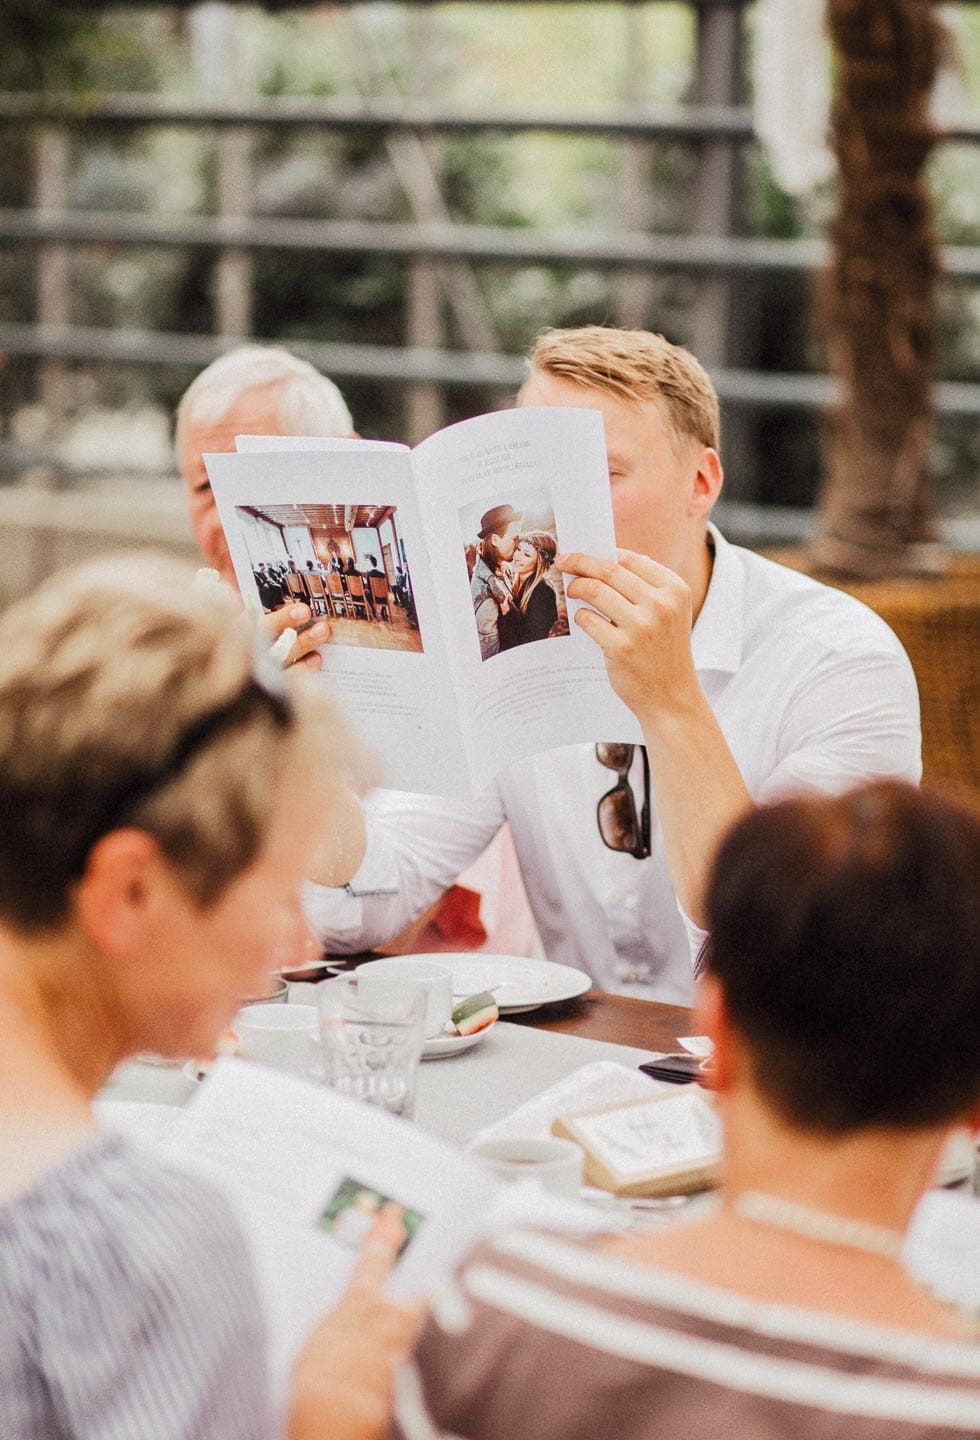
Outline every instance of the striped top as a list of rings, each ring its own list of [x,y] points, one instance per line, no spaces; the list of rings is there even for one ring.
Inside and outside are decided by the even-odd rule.
[[[0,1206],[0,1437],[4,1440],[241,1440],[268,1440],[276,1434],[265,1364],[265,1335],[243,1238],[224,1200],[205,1184],[130,1147],[120,1136],[103,1136],[41,1177],[31,1189]]]
[[[440,1293],[411,1364],[397,1378],[395,1435],[404,1440],[604,1440],[674,1440],[687,1436],[729,1436],[744,1440],[957,1440],[980,1435],[980,1346],[968,1341],[949,1341],[783,1305],[767,1304],[672,1273],[602,1254],[583,1241],[541,1233],[507,1232],[481,1246]]]

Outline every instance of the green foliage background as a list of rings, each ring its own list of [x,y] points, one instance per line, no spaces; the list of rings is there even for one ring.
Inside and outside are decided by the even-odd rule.
[[[357,6],[365,31],[352,37],[345,7],[268,14],[256,6],[242,7],[236,25],[241,93],[352,98],[361,94],[349,59],[366,33],[390,83],[451,105],[602,111],[623,105],[630,56],[624,6],[608,3],[557,5],[464,3],[432,5],[421,45],[406,5]],[[93,13],[41,0],[5,0],[0,9],[0,90],[72,90],[80,105],[97,93],[137,91],[183,96],[197,94],[186,13],[175,7],[133,6]],[[434,144],[450,214],[459,221],[531,228],[620,226],[620,146],[612,140],[534,134],[449,136]],[[254,330],[258,338],[404,344],[407,266],[398,258],[259,252],[255,260]],[[411,215],[380,138],[370,133],[257,132],[253,149],[257,212],[267,216],[406,220]],[[215,135],[176,128],[92,129],[72,141],[71,204],[79,208],[191,215],[215,212]],[[72,249],[73,323],[207,334],[214,327],[213,260],[206,251],[88,245]],[[504,352],[519,353],[543,326],[612,319],[615,309],[615,276],[579,267],[490,264],[477,270],[481,292]],[[740,308],[743,364],[780,371],[825,369],[804,280],[792,276],[745,283]],[[813,416],[774,410],[751,418],[755,494],[773,504],[809,504],[819,483],[818,430]],[[680,2],[641,6],[646,60],[639,101],[659,107],[683,106],[695,90],[694,12]],[[777,189],[756,146],[741,152],[739,231],[747,235],[818,235],[833,201],[829,192],[802,206]],[[980,147],[947,145],[933,165],[940,229],[947,242],[980,245]],[[681,234],[689,225],[695,151],[688,145],[650,143],[645,164],[650,226]],[[87,367],[77,402],[128,405],[149,399],[171,408],[192,372],[178,367]],[[951,379],[980,381],[980,298],[975,287],[957,286],[943,296],[943,374]],[[948,509],[972,507],[980,454],[975,424],[945,422],[937,430],[933,457]],[[651,277],[646,324],[681,342],[688,340],[694,282],[670,273]],[[27,247],[0,247],[0,319],[29,321],[34,312],[34,261]],[[391,386],[343,383],[362,433],[403,438],[403,415]],[[34,137],[26,128],[5,127],[0,207],[31,204]],[[980,12],[966,5],[959,20],[960,68],[967,106],[980,107]],[[0,369],[0,424],[34,392],[33,366],[19,361]],[[451,419],[487,407],[487,395],[453,388],[448,395]],[[447,344],[462,343],[447,310]]]

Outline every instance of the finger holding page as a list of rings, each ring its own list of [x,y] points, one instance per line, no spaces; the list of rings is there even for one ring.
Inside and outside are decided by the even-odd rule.
[[[562,557],[562,569],[577,576],[568,586],[568,596],[585,601],[596,609],[578,609],[575,623],[600,646],[614,690],[643,723],[666,706],[681,704],[697,683],[691,651],[692,606],[689,588],[682,579],[667,568],[636,553],[620,549],[616,562],[579,554]]]
[[[260,630],[269,642],[274,659],[285,667],[300,664],[315,670],[321,668],[322,660],[317,647],[327,642],[332,634],[328,621],[318,620],[311,624],[312,616],[308,606],[298,603],[262,615],[259,621]]]
[[[321,1440],[326,1433],[334,1440],[370,1440],[384,1433],[389,1415],[394,1372],[411,1350],[425,1314],[424,1301],[394,1302],[385,1295],[385,1285],[407,1236],[400,1206],[387,1203],[364,1240],[346,1290],[336,1309],[317,1326],[297,1360],[289,1428],[290,1440]]]

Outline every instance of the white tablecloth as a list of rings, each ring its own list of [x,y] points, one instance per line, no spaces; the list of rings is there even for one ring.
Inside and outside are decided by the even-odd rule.
[[[422,1061],[418,1078],[415,1118],[420,1127],[453,1143],[463,1144],[478,1130],[498,1120],[564,1076],[595,1060],[611,1060],[633,1067],[650,1058],[654,1052],[511,1024],[501,1019],[477,1046],[448,1058]],[[140,1121],[133,1102],[177,1106],[185,1104],[197,1087],[179,1068],[132,1061],[118,1068],[100,1096],[103,1118],[111,1117],[114,1107],[111,1102],[125,1102],[127,1108],[116,1112],[122,1128],[135,1135]],[[152,1129],[159,1129],[159,1113],[153,1112]]]

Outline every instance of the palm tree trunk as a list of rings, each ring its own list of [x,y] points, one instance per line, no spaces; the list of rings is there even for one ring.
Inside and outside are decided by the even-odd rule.
[[[810,554],[813,568],[841,576],[869,577],[936,569],[939,564],[926,455],[932,420],[932,378],[936,347],[935,288],[939,262],[924,168],[937,136],[928,113],[929,96],[938,63],[943,32],[929,0],[828,0],[828,21],[837,68],[832,129],[840,176],[839,212],[832,230],[834,257],[826,280],[825,305],[833,367],[843,384],[843,403],[829,424],[827,478],[821,505],[819,534]]]

